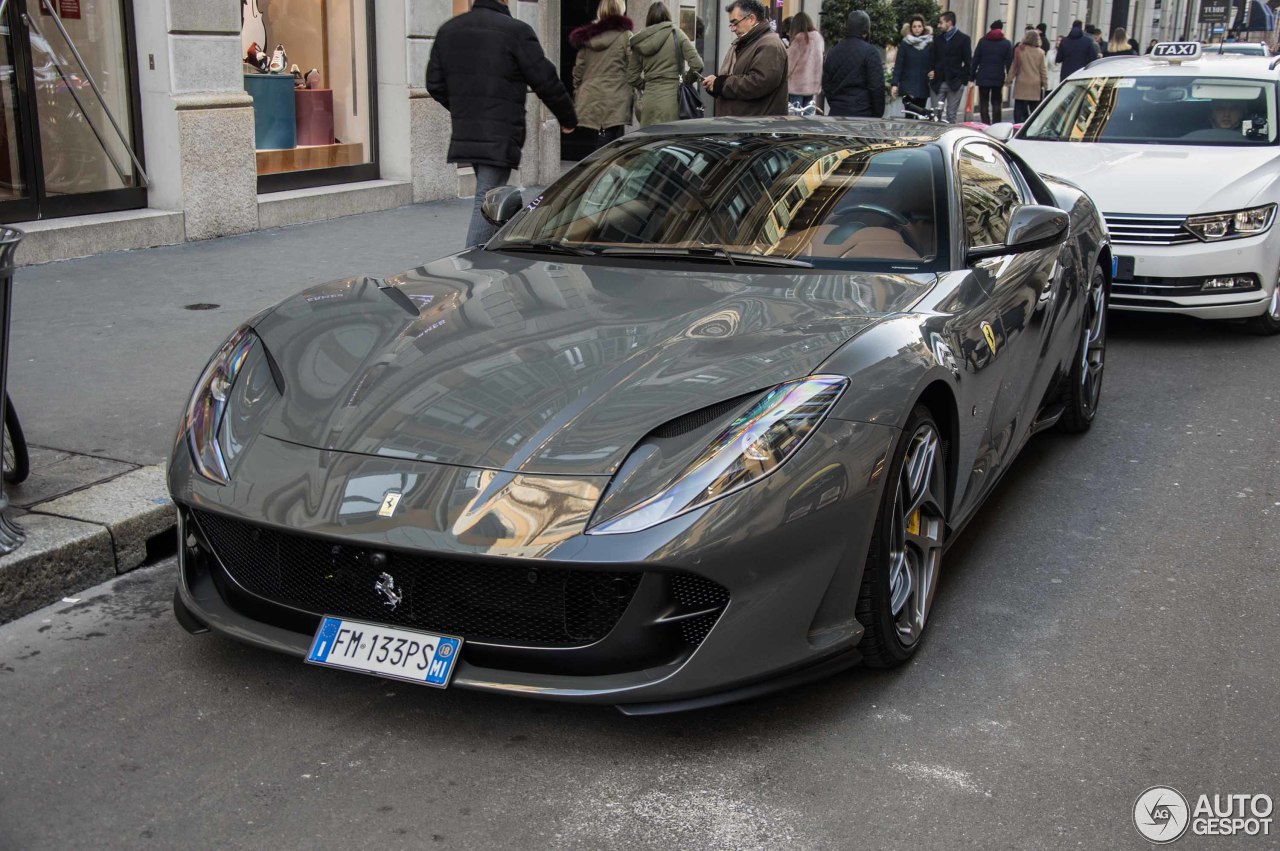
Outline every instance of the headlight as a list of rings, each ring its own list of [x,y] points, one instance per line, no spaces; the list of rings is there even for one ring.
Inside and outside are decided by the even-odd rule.
[[[241,326],[223,344],[209,362],[198,380],[188,405],[180,433],[185,435],[194,465],[200,474],[219,484],[227,484],[229,477],[225,456],[219,444],[218,433],[228,406],[228,401],[237,378],[252,350],[259,340],[249,326]]]
[[[1201,240],[1208,242],[1253,236],[1264,232],[1271,226],[1277,204],[1268,204],[1263,206],[1239,211],[1188,217],[1185,222],[1185,227]]]
[[[816,375],[777,386],[731,423],[690,463],[659,492],[594,525],[588,534],[613,534],[639,531],[696,509],[744,488],[768,476],[795,454],[833,407],[848,383],[848,379],[841,376]]]

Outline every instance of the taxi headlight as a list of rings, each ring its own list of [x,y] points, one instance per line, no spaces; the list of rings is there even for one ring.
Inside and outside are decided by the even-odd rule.
[[[1265,232],[1272,224],[1276,208],[1275,203],[1238,211],[1187,217],[1185,227],[1202,241],[1216,241],[1253,236]]]
[[[588,534],[615,534],[639,531],[699,508],[759,481],[768,476],[793,456],[821,423],[840,397],[849,381],[844,376],[817,375],[781,384],[769,391],[717,435],[698,456],[657,493],[616,513],[589,529]]]
[[[266,372],[263,349],[257,336],[248,325],[239,328],[223,343],[203,371],[194,388],[179,430],[179,440],[186,443],[196,470],[204,477],[219,484],[225,484],[229,481],[228,456],[223,447],[227,434],[223,424],[232,401],[233,390],[240,375],[251,361],[263,363],[254,372]],[[240,441],[232,440],[237,446]]]

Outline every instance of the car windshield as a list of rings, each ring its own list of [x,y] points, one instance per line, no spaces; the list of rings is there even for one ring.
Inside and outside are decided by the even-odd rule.
[[[1270,81],[1213,77],[1161,76],[1096,77],[1066,81],[1019,134],[1020,139],[1047,141],[1236,146],[1276,144],[1276,84]]]
[[[513,220],[487,247],[492,250],[544,249],[584,255],[670,257],[737,265],[798,265],[845,269],[923,270],[939,258],[940,158],[935,149],[912,139],[881,139],[801,134],[713,133],[660,138],[639,137],[612,145],[583,162],[547,189],[543,196]]]

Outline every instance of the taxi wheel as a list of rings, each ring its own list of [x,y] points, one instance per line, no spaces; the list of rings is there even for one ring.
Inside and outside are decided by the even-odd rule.
[[[902,664],[914,654],[925,627],[938,582],[946,525],[946,484],[945,443],[929,408],[919,405],[913,410],[895,450],[881,499],[855,612],[865,631],[858,648],[869,667],[886,668]]]
[[[1261,315],[1248,320],[1246,326],[1249,331],[1255,334],[1266,336],[1280,334],[1280,283],[1278,283],[1272,294],[1267,311]]]

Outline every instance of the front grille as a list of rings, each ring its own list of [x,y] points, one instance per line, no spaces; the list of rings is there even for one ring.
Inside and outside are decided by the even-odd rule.
[[[687,574],[680,574],[672,578],[672,593],[679,604],[687,610],[705,612],[681,621],[682,636],[688,644],[699,645],[713,627],[729,600],[729,591],[717,583],[698,576]]]
[[[1206,276],[1186,278],[1165,278],[1136,276],[1126,281],[1116,280],[1112,285],[1112,296],[1182,297],[1253,291],[1261,288],[1256,278],[1249,285],[1230,288],[1218,288],[1207,290],[1203,288]]]
[[[1108,213],[1103,213],[1112,242],[1119,244],[1173,245],[1197,242],[1197,238],[1183,227],[1186,216],[1172,216]]]
[[[602,639],[617,623],[640,582],[642,573],[546,567],[539,563],[520,564],[465,561],[330,542],[299,534],[281,532],[195,509],[192,514],[206,541],[228,574],[243,588],[268,600],[315,613],[358,618],[455,635],[471,640],[542,646],[581,646]],[[391,576],[403,598],[393,609],[375,586],[384,572]]]

